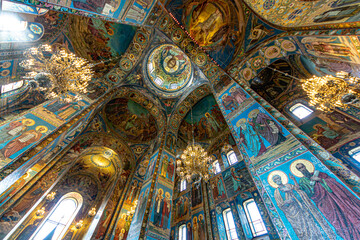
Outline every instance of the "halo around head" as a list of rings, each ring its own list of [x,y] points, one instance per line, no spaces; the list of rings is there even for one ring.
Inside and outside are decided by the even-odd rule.
[[[242,118],[239,120],[238,121],[236,124],[237,127],[241,127],[239,126],[247,121],[246,120],[245,118]]]
[[[167,198],[170,198],[170,193],[168,192],[166,192],[165,195]]]
[[[253,118],[259,114],[259,109],[255,109],[251,111],[250,112],[248,115],[249,118]]]
[[[33,126],[35,123],[35,121],[31,119],[27,118],[23,119],[21,121],[24,125],[29,126]]]
[[[158,193],[162,195],[163,193],[163,189],[160,188],[158,191]]]
[[[268,181],[269,185],[273,187],[274,188],[278,188],[278,184],[275,183],[272,179],[275,175],[279,175],[281,178],[283,184],[287,184],[288,182],[288,178],[286,174],[282,171],[278,170],[276,170],[272,172],[268,175]]]
[[[292,174],[300,178],[304,176],[296,167],[297,164],[300,163],[304,164],[309,172],[312,173],[314,172],[315,168],[313,164],[308,160],[302,159],[301,159],[294,161],[290,166],[290,170]]]
[[[40,128],[43,128],[43,130],[39,132],[42,133],[46,133],[48,130],[49,129],[45,126],[37,126],[36,129],[37,132]]]

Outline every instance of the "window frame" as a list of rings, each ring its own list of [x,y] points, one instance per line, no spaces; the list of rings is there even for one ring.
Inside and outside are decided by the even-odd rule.
[[[182,192],[186,190],[187,188],[187,180],[186,179],[182,179],[180,182],[180,192]]]
[[[187,240],[187,227],[185,223],[179,226],[179,238],[177,239],[182,240]]]
[[[289,112],[298,119],[301,120],[303,120],[308,117],[315,112],[314,111],[314,110],[304,104],[300,102],[298,102],[294,104],[289,108]],[[299,116],[294,113],[295,110],[299,108],[303,107],[301,108],[305,108],[304,109],[310,113],[303,117],[301,117]]]
[[[71,199],[75,201],[76,205],[75,209],[70,217],[61,231],[59,237],[58,235],[57,239],[62,239],[62,238],[65,234],[70,226],[74,220],[77,214],[81,208],[83,203],[83,198],[80,193],[74,192],[70,192],[61,197],[59,200],[49,213],[43,220],[39,226],[34,232],[29,239],[30,240],[34,240],[37,235],[48,221],[54,221],[49,219],[58,207],[63,201],[67,199]],[[50,230],[53,231],[53,230],[54,229]],[[57,228],[58,224],[56,227]]]
[[[3,85],[1,85],[0,91],[0,95],[2,95],[6,93],[10,93],[11,92],[19,89],[24,86],[24,80],[20,80],[18,81],[13,82]],[[13,84],[18,83],[20,82],[22,83],[18,84],[20,85],[15,88],[12,87],[10,90],[4,91],[4,88],[10,85],[15,85]]]
[[[250,225],[250,229],[253,236],[253,237],[257,237],[262,236],[268,234],[268,232],[266,228],[266,226],[263,219],[261,215],[258,207],[254,199],[252,198],[250,198],[243,202],[243,206],[248,223]],[[248,208],[248,206],[252,203],[254,203],[260,216],[260,219],[253,220],[252,219],[250,212]],[[260,224],[262,224],[264,230],[259,232],[255,229],[254,222],[258,221],[260,220]]]
[[[239,238],[237,234],[235,221],[232,213],[231,208],[225,208],[222,213],[225,227],[226,232],[226,236],[228,240],[239,240]],[[230,228],[229,220],[228,217],[228,213],[230,213],[233,221],[234,228]],[[236,235],[236,238],[233,238],[231,232],[233,232],[234,231]]]
[[[360,163],[360,150],[360,146],[356,146],[358,147],[352,148],[352,149],[348,151],[348,153],[350,156],[351,157],[359,163]],[[356,156],[359,156],[358,158],[354,157]]]
[[[231,166],[239,162],[239,161],[236,154],[236,153],[232,150],[228,152],[227,157],[227,161],[228,159],[229,166]],[[236,159],[236,161],[232,163],[230,159],[231,159],[230,156],[233,155],[234,155]]]
[[[214,168],[213,166],[214,172],[215,175],[219,173],[221,173],[222,169],[221,171],[221,166],[218,160],[216,160],[216,162],[215,160],[213,164]],[[217,167],[218,165],[218,169]]]

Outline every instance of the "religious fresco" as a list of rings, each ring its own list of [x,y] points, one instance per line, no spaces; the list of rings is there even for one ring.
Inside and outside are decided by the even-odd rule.
[[[115,23],[110,23],[99,19],[82,17],[74,15],[69,15],[69,25],[67,35],[77,55],[87,59],[91,62],[101,64],[94,66],[94,69],[97,74],[96,77],[102,76],[101,73],[106,73],[113,68],[114,68],[118,61],[119,56],[123,55],[129,46],[135,35],[136,28],[132,26]],[[99,62],[107,62],[105,63],[101,63]]]
[[[271,157],[279,156],[289,151],[289,148],[293,148],[299,145],[299,144],[282,125],[281,125],[263,109],[256,103],[244,110],[230,122],[234,125],[234,130],[237,134],[236,138],[245,149],[247,154],[252,161],[253,164],[262,164],[262,161],[267,161],[271,155]]]
[[[345,36],[323,37],[312,37],[298,37],[296,38],[301,45],[305,53],[315,57],[324,58],[345,62],[360,64],[359,51],[360,42],[358,36]]]
[[[334,126],[332,126],[328,123],[320,118],[316,117],[309,121],[304,124],[300,126],[300,128],[322,146],[327,149],[327,148],[331,147],[339,142],[344,134],[342,131],[334,129]]]
[[[163,153],[161,168],[160,171],[160,176],[161,176],[173,182],[174,181],[175,173],[175,165],[176,167],[175,157],[165,151]]]
[[[219,175],[214,177],[210,180],[211,194],[212,192],[212,198],[216,203],[224,200],[227,199],[226,190],[222,176],[223,175]]]
[[[188,140],[192,140],[192,123],[194,126],[194,135],[196,141],[201,141],[207,139],[212,138],[216,136],[222,132],[226,126],[226,124],[221,112],[213,96],[209,95],[202,99],[193,106],[191,111],[188,112],[181,124],[179,128],[179,137]]]
[[[345,72],[351,72],[352,75],[355,76],[359,77],[360,65],[328,58],[310,56],[306,56],[302,55],[297,57],[301,58],[300,59],[300,62],[297,58],[296,60],[297,64],[301,65],[306,69],[304,70],[308,71],[311,76],[314,75],[318,76],[325,75],[333,75],[338,72],[344,71]]]
[[[157,47],[151,51],[145,63],[146,67],[144,65],[144,71],[150,81],[148,85],[157,92],[165,92],[161,95],[174,97],[179,95],[181,93],[179,91],[191,83],[193,74],[193,69],[190,60],[179,48],[174,45],[170,44],[164,44]],[[171,94],[165,94],[167,93],[173,93]]]
[[[254,102],[253,101],[247,93],[240,88],[234,83],[225,90],[221,91],[221,95],[219,97],[224,108],[228,118],[230,119],[240,111],[245,108],[250,104]]]
[[[110,185],[114,178],[115,167],[113,163],[119,157],[115,154],[111,155],[105,153],[112,150],[109,149],[99,148],[95,147],[89,152],[87,156],[83,156],[79,161],[79,155],[74,156],[70,151],[59,161],[57,161],[50,171],[40,177],[25,195],[22,196],[22,201],[15,203],[9,212],[5,213],[4,218],[0,219],[1,237],[5,236],[14,225],[18,223],[20,219],[24,216],[38,199],[61,177],[61,179],[53,189],[56,193],[56,200],[52,201],[48,201],[40,203],[39,208],[43,206],[47,209],[47,213],[51,210],[51,206],[64,194],[73,191],[79,192],[83,197],[85,202],[89,202],[87,206],[91,206],[91,203],[98,199],[99,188],[102,187],[102,190],[106,191]],[[13,234],[20,236],[24,239],[29,238],[28,234],[31,234],[36,224],[32,220],[37,218],[32,218],[33,211],[30,215],[26,215],[26,219],[21,223],[21,227]],[[88,207],[84,207],[81,212],[87,216]],[[6,217],[15,214],[16,218]],[[74,157],[78,160],[74,165]]]
[[[144,180],[146,180],[153,176],[155,170],[156,162],[156,161],[158,157],[159,152],[157,150],[151,157],[149,161],[148,168],[147,166],[146,174]]]
[[[204,49],[208,51],[210,56],[222,67],[225,68],[231,61],[239,49],[244,37],[245,27],[245,22],[243,9],[240,3],[236,1],[217,1],[211,0],[199,1],[177,0],[175,1],[169,1],[166,7],[186,29],[198,44]]]
[[[182,195],[178,198],[173,201],[172,218],[173,218],[172,223],[177,223],[181,221],[186,220],[189,218],[191,209],[191,200],[190,193],[188,192]]]
[[[278,1],[273,1],[269,0],[265,1],[254,1],[246,0],[245,2],[259,15],[266,20],[278,26],[287,27],[294,27],[309,26],[329,24],[359,21],[359,12],[358,1],[354,0],[333,0],[329,2],[323,1],[301,1],[291,2],[286,0]]]
[[[132,240],[139,239],[140,231],[142,225],[143,217],[145,213],[146,205],[148,200],[151,183],[151,181],[147,181],[149,182],[144,183],[140,192],[138,202],[130,228],[129,233],[127,237],[128,240]]]
[[[205,222],[204,211],[200,211],[199,213],[192,215],[192,231],[193,237],[192,239],[196,240],[207,239],[207,235],[206,231]]]
[[[145,21],[152,9],[156,2],[152,0],[137,0],[130,2],[122,0],[104,0],[98,1],[84,0],[86,1],[78,0],[48,0],[40,2],[30,2],[23,0],[11,0],[14,2],[25,3],[29,5],[49,8],[49,7],[53,8],[53,6],[47,4],[55,4],[55,8],[60,8],[64,10],[62,11],[76,13],[79,15],[90,16],[94,18],[107,18],[113,21],[122,22],[130,24],[140,25],[144,24]]]
[[[153,203],[151,208],[151,212],[149,216],[150,220],[148,230],[152,232],[148,234],[150,237],[154,237],[156,239],[168,239],[165,237],[169,234],[171,215],[172,203],[172,195],[173,191],[171,187],[158,182],[154,194]]]
[[[224,181],[224,184],[226,187],[228,199],[236,195],[241,192],[245,189],[248,189],[254,185],[252,181],[251,182],[251,177],[248,171],[245,167],[245,164],[242,160],[241,162],[236,165],[237,166],[232,166],[225,171],[222,172],[223,177]]]
[[[303,54],[300,50],[299,45],[290,37],[283,37],[268,43],[247,57],[247,64],[242,64],[240,69],[236,62],[244,59],[240,58],[232,63],[233,67],[229,70],[232,76],[236,79],[243,79],[251,84],[252,81],[265,66],[269,65],[277,60],[292,54]]]
[[[50,124],[42,119],[37,117],[30,113],[17,120],[11,122],[1,126],[0,131],[1,140],[0,143],[0,161],[1,159],[0,168],[6,167],[5,166],[10,163],[32,146],[38,142],[46,136],[52,131],[56,129],[56,126]]]
[[[298,239],[316,239],[323,238],[336,239],[337,236],[346,239],[355,239],[360,237],[360,233],[359,229],[355,227],[360,215],[360,200],[323,165],[310,153],[305,153],[297,157],[265,172],[260,175],[260,179],[264,183],[265,189],[271,196],[271,200],[275,205],[280,216],[285,225],[292,236],[297,236]]]
[[[46,142],[42,142],[39,146],[41,149],[36,155],[25,162],[20,159],[8,167],[0,174],[0,178],[3,179],[0,189],[1,194],[0,197],[0,206],[7,204],[7,201],[13,197],[17,192],[22,191],[22,187],[31,180],[36,174],[36,178],[39,178],[38,173],[53,160],[53,157],[60,151],[66,147],[69,142],[66,140],[68,135],[66,131],[54,139],[48,146]],[[75,151],[75,146],[63,158],[75,158],[79,156],[81,151]],[[84,118],[88,122],[92,112],[91,111],[83,118],[78,121],[83,122]],[[19,171],[18,167],[20,166],[25,169]],[[78,136],[80,132],[77,132],[73,137]],[[15,170],[17,170],[15,174],[10,174]],[[10,175],[9,177],[5,178],[6,175]],[[83,128],[85,125],[83,126],[79,128]],[[29,165],[32,168],[28,168]],[[72,138],[70,141],[74,139]]]
[[[118,98],[110,101],[105,107],[105,113],[108,121],[117,133],[124,138],[129,139],[135,142],[146,142],[155,138],[157,134],[157,128],[156,121],[153,115],[145,108],[132,100],[124,98]]]
[[[247,51],[256,46],[260,43],[265,41],[271,37],[275,35],[280,34],[282,31],[279,30],[270,26],[263,21],[262,21],[257,17],[253,14],[250,14],[247,23],[245,31],[244,42],[245,51]]]

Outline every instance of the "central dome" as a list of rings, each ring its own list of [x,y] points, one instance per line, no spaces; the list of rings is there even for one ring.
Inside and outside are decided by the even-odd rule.
[[[147,58],[146,71],[151,84],[156,88],[157,92],[168,93],[172,93],[172,94],[180,92],[186,86],[187,86],[192,78],[192,68],[190,60],[177,46],[169,44],[165,44],[154,48]]]

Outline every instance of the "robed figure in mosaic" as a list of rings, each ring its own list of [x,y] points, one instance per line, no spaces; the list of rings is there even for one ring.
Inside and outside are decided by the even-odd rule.
[[[319,210],[334,227],[338,235],[339,235],[345,240],[360,239],[360,200],[335,179],[326,174],[326,173],[315,170],[313,164],[306,160],[297,160],[292,163],[291,169],[294,174],[300,177],[299,184],[300,188],[313,200]]]
[[[269,176],[269,182],[271,186],[276,187],[274,194],[275,200],[278,206],[283,212],[300,240],[313,240],[324,239],[318,224],[317,225],[316,220],[324,230],[329,240],[330,239],[335,240],[336,236],[319,212],[304,192],[295,186],[288,183],[288,179],[285,173],[281,171],[273,171]]]

